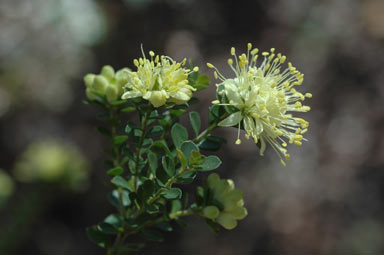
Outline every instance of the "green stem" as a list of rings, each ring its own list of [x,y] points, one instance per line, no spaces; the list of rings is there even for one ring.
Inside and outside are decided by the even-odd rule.
[[[193,171],[193,169],[181,169],[176,175],[169,179],[168,180],[165,185],[166,188],[169,188],[174,184],[178,177],[179,177],[183,174],[187,172]],[[155,194],[155,195],[150,198],[149,199],[147,203],[150,205],[156,201],[160,198],[161,194],[164,190],[163,189],[159,189]]]
[[[138,179],[139,163],[142,147],[146,135],[148,124],[148,122],[150,114],[149,112],[146,112],[144,116],[144,120],[142,122],[143,131],[141,136],[139,142],[137,149],[135,164],[134,179],[134,187],[135,191],[137,191],[138,185]]]
[[[113,149],[113,166],[116,167],[120,167],[120,159],[121,157],[119,148],[113,143],[114,139],[117,135],[117,130],[119,122],[118,119],[117,112],[115,107],[110,107],[109,110],[112,118],[112,122],[111,133],[113,146],[112,151]],[[122,217],[123,221],[123,229],[127,228],[126,227],[125,216],[126,214],[125,209],[123,203],[122,192],[122,188],[119,187],[118,189],[119,207],[119,211]],[[107,250],[107,254],[109,255],[113,255],[115,252],[115,250],[117,254],[121,243],[122,235],[123,234],[119,233],[116,238],[112,247],[111,247]]]
[[[193,142],[197,144],[199,143],[209,135],[212,131],[218,127],[218,126],[216,122],[212,124],[195,138],[193,141]]]

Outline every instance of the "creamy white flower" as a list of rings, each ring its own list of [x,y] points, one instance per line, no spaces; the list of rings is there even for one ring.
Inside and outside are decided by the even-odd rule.
[[[171,102],[177,104],[182,104],[188,102],[192,96],[192,94],[196,89],[188,84],[188,76],[191,72],[190,70],[183,67],[186,62],[185,58],[182,63],[178,63],[168,56],[163,56],[155,55],[153,51],[149,51],[150,59],[146,58],[143,51],[143,58],[135,59],[134,64],[137,68],[137,72],[128,72],[128,80],[125,86],[126,91],[121,98],[126,99],[141,97],[149,101],[155,107],[159,107],[168,102]],[[198,67],[194,67],[193,71],[198,71]]]
[[[207,66],[214,69],[214,76],[222,81],[217,86],[219,100],[212,101],[213,103],[225,106],[232,106],[237,110],[229,112],[231,114],[217,125],[222,126],[238,126],[238,136],[235,144],[241,144],[240,136],[240,128],[243,127],[246,132],[245,136],[248,140],[251,136],[256,144],[260,142],[261,149],[259,154],[263,155],[266,147],[266,142],[268,142],[281,158],[281,163],[285,165],[284,161],[281,157],[282,154],[287,162],[290,158],[286,148],[287,144],[285,140],[296,145],[301,145],[304,139],[302,135],[306,132],[309,123],[301,118],[295,117],[289,112],[306,112],[310,110],[310,106],[305,106],[300,102],[313,96],[309,93],[303,94],[297,91],[294,87],[302,84],[304,76],[289,62],[287,68],[281,71],[280,66],[286,61],[286,57],[279,53],[275,55],[275,49],[273,48],[268,52],[262,52],[263,59],[260,65],[257,65],[258,56],[258,48],[252,49],[252,45],[248,43],[248,49],[247,54],[242,54],[237,57],[235,51],[235,47],[230,50],[235,59],[229,58],[227,62],[236,75],[233,79],[226,79],[212,64],[208,63]]]

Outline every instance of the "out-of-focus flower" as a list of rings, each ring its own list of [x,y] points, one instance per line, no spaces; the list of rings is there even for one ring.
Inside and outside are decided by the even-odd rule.
[[[167,56],[162,56],[156,55],[153,51],[149,51],[150,60],[146,58],[143,51],[143,58],[135,59],[134,64],[137,68],[137,72],[129,72],[128,81],[125,86],[126,91],[121,98],[126,99],[141,97],[149,101],[155,107],[159,107],[168,102],[179,104],[183,104],[190,100],[192,94],[196,89],[188,84],[188,75],[192,72],[190,70],[183,67],[186,62],[185,58],[180,64]],[[198,71],[198,67],[194,67],[193,71]]]
[[[228,64],[234,72],[236,77],[232,79],[225,78],[212,64],[208,63],[207,66],[214,69],[214,76],[222,81],[217,85],[218,99],[212,102],[224,106],[230,115],[218,124],[220,126],[238,126],[238,136],[235,144],[241,144],[240,135],[240,128],[243,127],[246,132],[245,136],[248,140],[251,136],[256,144],[260,141],[260,154],[263,155],[267,141],[281,158],[281,164],[286,165],[281,155],[283,155],[288,162],[291,156],[287,153],[285,138],[291,144],[302,145],[303,135],[307,130],[309,123],[301,118],[295,117],[289,112],[306,112],[310,110],[310,106],[305,106],[300,102],[313,96],[309,93],[303,94],[297,91],[294,87],[302,84],[304,76],[289,61],[288,66],[285,70],[281,71],[280,66],[286,61],[286,57],[279,53],[275,55],[275,49],[273,48],[268,52],[262,52],[261,54],[264,58],[258,67],[257,62],[259,56],[257,48],[252,49],[252,45],[249,42],[247,54],[244,53],[237,57],[235,52],[235,48],[231,48],[231,54],[235,59],[228,58]]]
[[[218,223],[227,229],[234,229],[237,225],[237,220],[241,220],[247,216],[247,211],[244,206],[242,191],[235,189],[233,181],[228,179],[220,179],[219,175],[215,173],[209,175],[208,180],[208,186],[210,194],[212,204],[207,206],[203,210],[203,216],[212,220]]]
[[[86,94],[89,100],[93,100],[97,98],[97,96],[106,97],[109,102],[113,102],[120,99],[123,92],[123,86],[127,81],[127,74],[128,68],[124,68],[120,70],[115,73],[114,69],[111,66],[107,65],[102,68],[100,75],[92,74],[88,74],[84,77],[84,81],[86,86]]]
[[[14,183],[12,179],[4,170],[0,169],[0,208],[2,205],[8,198],[13,193],[14,189]]]
[[[88,165],[83,155],[79,152],[77,148],[58,140],[52,140],[45,140],[30,144],[25,151],[21,154],[20,158],[16,164],[14,170],[14,174],[17,179],[23,182],[28,182],[41,181],[51,183],[59,183],[67,189],[78,190],[83,188],[89,176]]]

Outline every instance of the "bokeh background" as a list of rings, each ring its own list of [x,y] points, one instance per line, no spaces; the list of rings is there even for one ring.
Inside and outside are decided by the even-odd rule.
[[[51,254],[104,254],[103,250],[90,243],[85,236],[85,227],[96,223],[113,210],[107,201],[107,193],[110,188],[103,164],[102,145],[106,142],[95,130],[97,110],[83,104],[85,89],[81,79],[87,72],[98,73],[103,65],[109,64],[117,69],[133,66],[132,59],[139,56],[141,42],[145,49],[168,55],[178,60],[188,57],[201,67],[201,72],[211,73],[204,65],[208,61],[216,65],[227,76],[232,75],[226,63],[231,45],[244,51],[248,42],[263,50],[273,47],[284,54],[306,77],[301,92],[312,92],[313,98],[308,100],[312,110],[304,116],[311,123],[306,142],[300,147],[290,146],[292,161],[283,168],[273,151],[269,149],[264,157],[260,157],[257,148],[250,142],[235,147],[236,130],[227,129],[216,132],[229,140],[220,153],[224,162],[219,171],[222,176],[233,178],[238,188],[243,189],[249,214],[234,231],[224,231],[218,235],[209,230],[202,219],[188,218],[188,229],[178,228],[166,237],[166,242],[149,246],[142,254],[226,255],[239,254],[284,255],[384,255],[384,11],[384,0],[275,0],[271,1],[173,0],[0,0],[0,168],[5,169],[0,172],[0,255]],[[201,101],[194,109],[201,112],[204,124],[207,119],[207,108],[214,97],[215,87],[213,83],[210,88],[197,94]],[[58,172],[39,171],[47,165]],[[76,179],[68,178],[75,173],[82,172]],[[77,165],[69,167],[69,158]],[[35,169],[32,175],[24,169]]]

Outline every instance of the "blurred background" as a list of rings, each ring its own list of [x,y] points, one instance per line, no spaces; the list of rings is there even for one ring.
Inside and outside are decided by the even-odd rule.
[[[97,223],[114,209],[107,203],[107,193],[110,189],[104,167],[102,145],[106,142],[95,130],[97,110],[82,104],[86,90],[81,78],[87,73],[98,73],[103,65],[109,64],[118,69],[133,66],[132,60],[140,55],[140,43],[146,49],[181,60],[185,57],[191,59],[213,78],[205,63],[212,62],[229,78],[232,74],[226,63],[231,45],[244,52],[248,41],[263,51],[274,47],[285,55],[306,77],[300,92],[311,92],[314,98],[306,100],[313,110],[303,116],[310,124],[307,142],[300,147],[290,146],[292,161],[284,168],[270,148],[262,158],[252,142],[235,147],[236,129],[221,129],[216,133],[229,139],[220,154],[224,162],[219,171],[221,176],[234,179],[237,187],[243,189],[249,214],[235,230],[214,234],[200,218],[188,218],[188,229],[178,228],[166,237],[166,242],[149,245],[142,254],[227,255],[235,254],[290,255],[373,255],[384,254],[384,62],[384,0],[275,0],[271,1],[141,0],[0,0],[0,152],[0,251],[1,255],[47,254],[51,255],[104,254],[103,250],[90,243],[85,235],[85,227]],[[214,82],[209,88],[197,94],[201,102],[192,108],[201,112],[203,123],[207,123],[208,109],[215,94]]]

